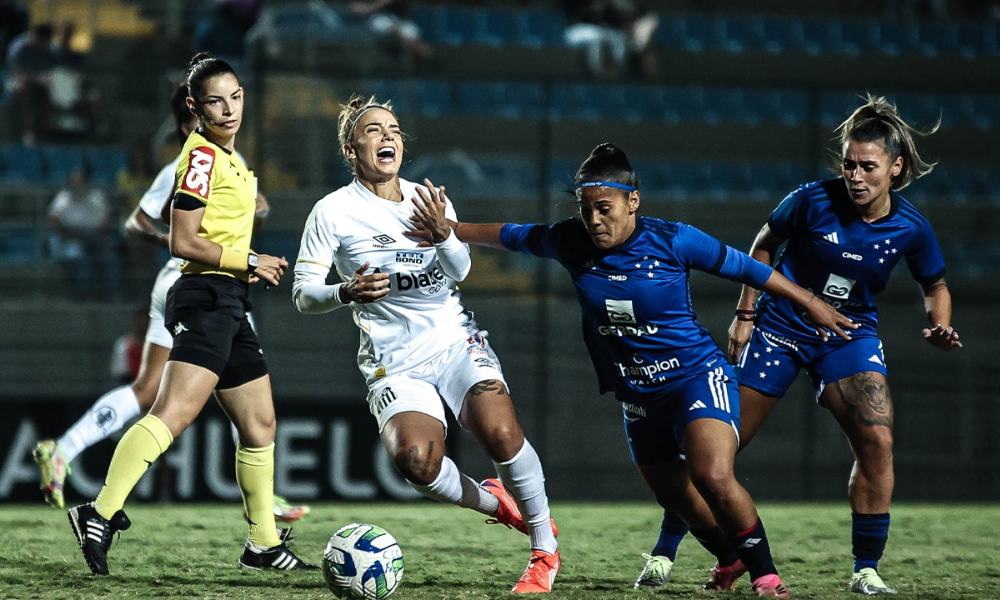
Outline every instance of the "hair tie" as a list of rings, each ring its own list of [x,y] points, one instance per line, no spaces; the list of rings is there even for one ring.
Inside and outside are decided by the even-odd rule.
[[[614,182],[598,181],[588,181],[586,182],[582,182],[574,187],[574,191],[578,191],[582,188],[591,187],[596,187],[600,186],[616,188],[631,192],[633,191],[637,191],[637,188],[629,185]]]

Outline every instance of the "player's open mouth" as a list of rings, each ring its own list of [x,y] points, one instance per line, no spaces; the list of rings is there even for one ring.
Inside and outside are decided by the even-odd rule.
[[[385,164],[389,164],[394,162],[396,154],[395,148],[391,147],[382,147],[377,152],[377,159],[379,163]]]

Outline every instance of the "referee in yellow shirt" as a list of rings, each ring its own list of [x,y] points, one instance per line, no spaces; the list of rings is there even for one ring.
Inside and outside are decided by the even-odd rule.
[[[188,137],[181,154],[171,212],[169,247],[174,256],[184,259],[181,277],[167,294],[166,325],[174,339],[157,398],[148,415],[131,427],[117,445],[104,486],[95,501],[69,509],[69,519],[89,567],[94,574],[108,575],[107,554],[114,533],[131,527],[123,508],[126,498],[144,473],[199,414],[213,392],[239,432],[236,473],[249,523],[249,537],[238,563],[241,567],[255,569],[317,569],[296,557],[278,536],[272,511],[275,422],[270,380],[259,342],[247,318],[249,285],[261,280],[276,286],[288,265],[286,259],[253,252],[251,245],[257,190],[256,178],[234,149],[235,137],[242,123],[244,92],[230,64],[201,52],[192,59],[187,73],[188,107],[199,119],[199,128]]]

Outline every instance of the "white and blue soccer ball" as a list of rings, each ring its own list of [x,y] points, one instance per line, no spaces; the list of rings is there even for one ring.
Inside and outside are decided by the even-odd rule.
[[[375,525],[353,523],[340,528],[330,539],[325,549],[323,561],[323,574],[329,589],[339,598],[370,599],[381,600],[391,595],[401,583],[404,570],[404,564],[402,552],[395,538],[385,530]]]

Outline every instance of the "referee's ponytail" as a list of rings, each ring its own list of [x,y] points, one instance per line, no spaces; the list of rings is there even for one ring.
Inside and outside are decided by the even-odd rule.
[[[209,79],[220,75],[229,74],[238,79],[234,70],[226,61],[213,57],[207,52],[199,52],[190,61],[185,80],[189,96],[195,99],[197,105],[203,101],[203,92],[205,84]]]

